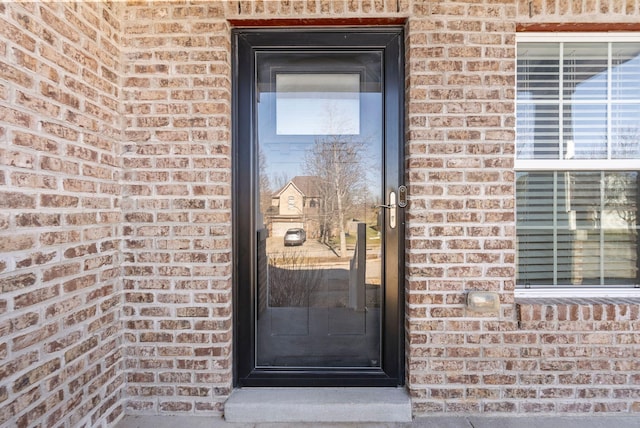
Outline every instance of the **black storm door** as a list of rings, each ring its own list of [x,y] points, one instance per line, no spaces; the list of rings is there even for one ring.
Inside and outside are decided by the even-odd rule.
[[[235,380],[238,386],[391,386],[403,384],[403,253],[405,189],[402,185],[403,94],[402,29],[393,28],[346,30],[235,30],[233,34],[234,50],[234,278],[235,296],[234,328]]]

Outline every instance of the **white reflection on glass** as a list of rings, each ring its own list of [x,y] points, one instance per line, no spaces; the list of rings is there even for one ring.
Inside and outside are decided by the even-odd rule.
[[[284,135],[358,135],[360,131],[360,75],[356,73],[344,74],[291,74],[281,73],[276,76],[276,134]]]

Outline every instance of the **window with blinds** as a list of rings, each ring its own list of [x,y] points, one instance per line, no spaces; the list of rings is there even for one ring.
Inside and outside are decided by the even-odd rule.
[[[517,172],[516,191],[518,265],[517,286],[522,288],[583,286],[587,287],[640,286],[637,206],[640,196],[640,38],[614,36],[588,37],[599,42],[584,42],[585,38],[574,34],[561,41],[556,33],[553,38],[548,35],[527,35],[518,39],[517,53],[516,168]]]

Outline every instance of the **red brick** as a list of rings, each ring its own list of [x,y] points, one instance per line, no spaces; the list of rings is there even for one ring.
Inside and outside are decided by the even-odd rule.
[[[37,279],[35,273],[26,273],[24,274],[20,274],[13,276],[0,279],[0,292],[5,293],[12,291],[19,290],[31,286],[35,284]]]
[[[20,193],[16,192],[0,192],[0,208],[5,209],[22,209],[35,208],[36,200],[34,196]]]
[[[59,294],[59,286],[51,286],[26,293],[17,295],[14,299],[14,308],[20,309],[39,304],[46,301],[58,296]]]
[[[42,327],[37,330],[18,336],[13,339],[13,344],[12,348],[14,352],[20,350],[24,349],[42,341],[46,338],[58,332],[59,328],[57,324],[53,323],[54,324],[49,324]]]
[[[79,198],[75,196],[61,195],[43,194],[40,198],[40,203],[42,207],[53,207],[57,208],[70,207],[77,207],[78,205]]]
[[[22,31],[17,27],[7,22],[6,20],[2,19],[0,22],[0,33],[6,40],[10,40],[14,42],[24,48],[28,50],[33,52],[35,49],[36,41],[32,37],[28,36]]]
[[[38,382],[43,378],[60,369],[61,365],[60,360],[56,358],[45,363],[21,376],[13,382],[13,392],[18,392]]]

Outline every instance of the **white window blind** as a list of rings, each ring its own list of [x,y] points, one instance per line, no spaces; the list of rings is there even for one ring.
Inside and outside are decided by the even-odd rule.
[[[527,287],[561,285],[572,286],[633,285],[637,283],[638,260],[637,205],[639,186],[639,174],[634,171],[599,172],[595,171],[581,172],[555,171],[551,172],[518,172],[517,177],[517,205],[518,267],[518,284]]]
[[[638,229],[637,209],[639,194],[638,171],[640,167],[640,38],[604,35],[585,38],[573,33],[564,40],[556,35],[527,35],[518,39],[517,60],[517,130],[516,147],[517,191],[518,287],[637,286],[640,282],[638,278]]]

